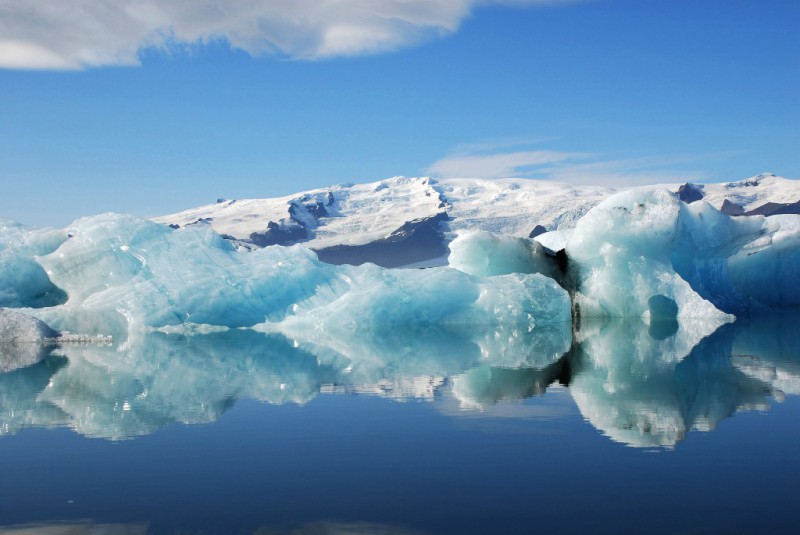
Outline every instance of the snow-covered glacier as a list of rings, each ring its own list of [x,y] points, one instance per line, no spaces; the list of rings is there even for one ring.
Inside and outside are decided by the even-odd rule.
[[[122,340],[132,332],[151,330],[242,328],[332,336],[345,331],[436,325],[456,329],[474,325],[522,325],[529,329],[541,325],[570,321],[571,316],[638,317],[659,321],[691,316],[729,321],[735,315],[753,315],[775,308],[800,306],[800,215],[732,217],[703,202],[684,203],[675,192],[645,188],[620,192],[597,204],[568,231],[560,231],[564,249],[556,252],[528,238],[496,236],[483,231],[462,231],[450,244],[450,266],[425,269],[386,269],[370,264],[357,266],[328,264],[303,245],[245,249],[219,235],[208,224],[176,228],[133,216],[106,214],[79,219],[64,230],[31,229],[4,224],[0,306],[20,308],[58,330],[90,335],[105,334]],[[553,243],[546,233],[537,238],[547,245]]]
[[[458,233],[465,231],[485,231],[496,235],[530,238],[546,231],[572,229],[591,208],[621,190],[602,186],[575,185],[545,180],[515,178],[499,179],[435,179],[427,177],[395,177],[367,184],[342,184],[279,198],[219,200],[211,204],[156,218],[160,222],[178,227],[207,225],[241,247],[302,243],[335,263],[361,263],[368,261],[391,267],[407,263],[434,265],[445,263],[444,248]],[[675,192],[687,203],[705,201],[729,215],[771,215],[799,213],[800,181],[763,174],[738,181],[714,184],[668,184],[657,186]],[[384,255],[386,245],[404,254],[389,258]]]

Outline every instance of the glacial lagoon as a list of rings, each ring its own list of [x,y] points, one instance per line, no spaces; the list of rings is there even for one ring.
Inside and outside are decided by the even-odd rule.
[[[798,315],[784,314],[725,323],[693,320],[588,320],[526,329],[494,325],[455,333],[441,327],[363,331],[346,338],[305,340],[238,329],[188,334],[146,333],[118,343],[66,343],[41,349],[49,354],[39,363],[0,374],[0,533],[127,533],[412,534],[527,533],[793,533],[800,472],[800,339]],[[18,348],[5,346],[2,355],[7,361]]]

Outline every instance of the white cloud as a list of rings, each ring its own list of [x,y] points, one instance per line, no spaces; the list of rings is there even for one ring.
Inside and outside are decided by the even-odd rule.
[[[312,59],[383,52],[456,31],[461,23],[477,6],[491,4],[517,7],[535,5],[572,3],[576,0],[0,0],[0,68],[31,69],[77,69],[105,65],[137,65],[139,50],[149,47],[170,47],[222,40],[253,55],[276,54],[293,58]]]
[[[699,181],[707,177],[701,172],[685,168],[685,164],[695,161],[696,157],[665,158],[661,157],[615,158],[593,153],[535,150],[498,151],[506,144],[473,144],[474,152],[462,149],[433,163],[424,172],[432,176],[442,178],[532,178],[587,185],[628,186],[680,182],[690,180]]]
[[[581,155],[566,152],[550,151],[518,151],[514,152],[491,154],[462,154],[450,156],[437,161],[425,171],[429,174],[444,178],[466,177],[485,178],[498,178],[527,176],[532,173],[532,168],[554,164],[575,159]]]

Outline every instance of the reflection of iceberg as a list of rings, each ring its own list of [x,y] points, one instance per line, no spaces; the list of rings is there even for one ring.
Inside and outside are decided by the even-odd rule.
[[[774,395],[780,398],[785,394],[800,395],[800,332],[797,327],[800,323],[800,314],[797,312],[757,318],[740,322],[743,326],[735,335],[732,345],[733,364],[738,370],[771,386]]]
[[[302,330],[293,333],[296,343],[319,355],[335,356],[350,362],[346,370],[348,388],[360,391],[390,393],[391,397],[432,397],[432,386],[443,386],[446,378],[455,376],[476,366],[519,367],[546,366],[557,360],[569,349],[571,342],[571,329],[568,323],[541,326],[530,330],[514,328],[473,326],[470,330],[434,328],[420,329],[400,329],[389,331],[359,331],[347,333],[343,330],[334,330],[324,336],[314,331],[304,334]]]
[[[68,363],[64,357],[49,356],[39,363],[20,370],[0,374],[0,436],[4,434],[12,434],[28,426],[51,427],[62,424],[64,420],[63,412],[49,403],[41,401],[38,396],[48,385],[54,375]]]
[[[531,397],[544,394],[548,386],[556,382],[566,384],[569,380],[571,356],[566,356],[543,369],[531,368],[520,368],[516,369],[495,367],[485,365],[474,368],[452,379],[452,394],[459,401],[461,409],[483,409],[502,400],[520,400]]]
[[[368,393],[396,399],[455,400],[462,409],[483,409],[502,400],[513,401],[544,394],[551,383],[566,385],[586,420],[615,440],[638,446],[672,446],[691,429],[709,429],[738,410],[766,407],[768,396],[796,392],[798,383],[797,334],[776,322],[735,322],[714,330],[717,324],[683,320],[662,330],[639,320],[591,322],[585,319],[572,345],[569,324],[563,330],[554,325],[527,330],[476,330],[472,333],[436,328],[352,331],[348,337],[340,332],[328,339],[317,333],[291,339],[279,334],[264,334],[249,330],[233,330],[188,336],[158,333],[134,337],[122,346],[66,345],[58,350],[69,358],[50,356],[39,364],[0,375],[0,430],[10,434],[24,427],[66,425],[85,435],[115,439],[146,434],[173,422],[198,423],[214,421],[241,397],[275,404],[307,402],[322,392]]]
[[[573,375],[569,389],[583,415],[595,426],[614,440],[638,447],[675,445],[691,429],[706,430],[713,429],[719,421],[739,410],[765,408],[772,389],[763,382],[749,377],[732,366],[730,356],[733,337],[739,328],[736,324],[725,325],[702,340],[693,347],[678,343],[682,337],[681,329],[673,338],[661,340],[650,337],[647,325],[637,322],[619,322],[607,324],[601,333],[583,342],[580,347],[580,365]],[[700,330],[696,324],[692,329],[696,332]]]
[[[794,393],[800,390],[800,347],[795,330],[785,328],[798,320],[794,318],[775,321],[742,321],[717,327],[719,322],[685,319],[668,326],[634,320],[583,321],[575,343],[567,354],[544,367],[524,367],[513,369],[484,365],[473,368],[450,379],[452,394],[462,409],[484,409],[503,400],[518,400],[544,393],[554,383],[566,384],[582,415],[593,425],[615,441],[639,447],[673,446],[691,430],[711,430],[722,420],[741,410],[767,409],[769,396],[781,399],[784,393]]]
[[[245,397],[272,403],[304,403],[315,396],[323,384],[334,382],[343,363],[321,363],[316,356],[294,348],[281,336],[267,336],[249,331],[232,331],[191,337],[157,334],[147,336],[126,347],[86,345],[71,345],[61,349],[70,360],[52,357],[35,366],[0,375],[4,387],[0,405],[3,427],[8,432],[30,425],[68,425],[84,435],[112,438],[120,438],[146,434],[172,422],[197,423],[214,421],[238,399]]]
[[[376,394],[397,399],[432,398],[445,387],[449,378],[482,363],[524,363],[551,362],[569,347],[570,329],[564,329],[543,329],[540,341],[538,328],[531,331],[476,330],[472,339],[467,333],[432,327],[414,329],[352,332],[349,337],[338,336],[330,339],[289,339],[279,334],[264,334],[249,330],[233,330],[188,336],[158,333],[136,336],[120,347],[85,344],[66,345],[58,350],[70,359],[52,357],[41,364],[0,376],[8,386],[0,403],[0,413],[7,433],[29,425],[67,425],[84,435],[117,439],[146,434],[173,422],[198,423],[214,421],[241,397],[274,404],[305,403],[322,392],[339,391]],[[502,342],[492,346],[485,342],[496,338]]]
[[[244,397],[272,403],[304,403],[316,395],[321,385],[336,380],[337,364],[319,362],[316,356],[291,347],[282,337],[260,335],[249,331],[231,331],[187,338],[171,335],[153,334],[126,348],[87,346],[66,348],[70,364],[55,374],[39,398],[62,410],[69,425],[85,435],[118,438],[147,434],[171,422],[198,423],[214,421],[238,399]]]

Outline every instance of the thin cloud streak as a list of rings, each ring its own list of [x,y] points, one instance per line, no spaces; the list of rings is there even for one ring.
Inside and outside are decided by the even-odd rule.
[[[272,54],[295,59],[312,59],[380,53],[415,44],[424,40],[452,34],[477,7],[488,5],[502,5],[516,8],[537,5],[575,4],[573,0],[40,0],[33,1],[0,0],[0,68],[21,69],[79,69],[101,66],[139,65],[139,51],[150,48],[169,49],[223,41],[254,56]]]
[[[525,176],[533,172],[527,168],[555,164],[582,157],[580,153],[575,153],[552,151],[519,151],[515,152],[483,155],[455,155],[439,160],[426,169],[426,173],[444,178],[468,177],[481,178],[500,178]]]
[[[615,159],[592,153],[555,151],[529,151],[497,152],[486,154],[457,153],[438,160],[425,169],[425,173],[438,178],[480,178],[487,179],[510,178],[530,178],[563,182],[579,185],[600,185],[620,187],[705,180],[707,176],[702,172],[684,169],[682,165],[697,158],[675,158],[655,157]]]

